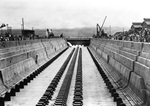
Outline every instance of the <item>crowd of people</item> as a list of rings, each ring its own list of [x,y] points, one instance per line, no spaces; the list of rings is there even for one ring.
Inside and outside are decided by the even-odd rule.
[[[120,40],[135,41],[136,42],[150,42],[150,31],[146,29],[145,30],[139,31],[134,31],[128,30],[130,31],[121,32],[117,34],[113,34],[115,35],[111,37],[113,38],[111,39]]]
[[[35,36],[32,35],[28,38],[24,37],[20,35],[15,35],[15,36],[12,34],[7,33],[2,36],[0,36],[0,41],[13,41],[24,40],[28,39],[32,40],[35,39]],[[39,38],[37,37],[36,37],[37,39]]]
[[[0,37],[0,41],[11,41],[24,40],[28,40],[26,39],[30,40],[37,39],[42,39],[47,38],[48,39],[52,38],[56,37],[54,38],[59,37],[63,37],[63,33],[60,34],[60,36],[55,36],[52,30],[53,29],[47,29],[46,31],[46,35],[45,36],[41,36],[33,34],[29,34],[28,37],[26,37],[22,35],[14,35],[6,32],[5,34],[1,34]]]
[[[53,33],[52,29],[47,29],[46,33],[46,37],[49,38],[54,37],[54,33]]]
[[[11,34],[7,33],[2,36],[0,36],[0,41],[8,41],[21,40],[23,39],[22,36],[15,36]]]

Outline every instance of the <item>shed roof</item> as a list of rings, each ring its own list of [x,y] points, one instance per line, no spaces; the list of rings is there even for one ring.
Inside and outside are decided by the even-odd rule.
[[[150,25],[150,18],[144,18],[144,22],[148,25]]]
[[[137,28],[142,28],[142,23],[138,22],[133,22],[132,25],[132,27]]]

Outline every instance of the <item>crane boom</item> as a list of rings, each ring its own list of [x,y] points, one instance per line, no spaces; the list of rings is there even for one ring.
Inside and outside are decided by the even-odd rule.
[[[96,29],[97,27],[96,31],[97,29],[97,37],[100,37],[102,33],[102,29],[104,24],[107,17],[106,15],[104,19],[104,20],[100,28],[99,24],[97,24]]]
[[[107,17],[106,15],[105,18],[100,29],[102,29],[104,24]]]

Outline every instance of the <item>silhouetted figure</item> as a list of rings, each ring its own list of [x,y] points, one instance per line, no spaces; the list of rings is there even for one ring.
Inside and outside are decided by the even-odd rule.
[[[49,36],[49,29],[46,29],[46,36],[44,37],[48,38]]]
[[[50,29],[49,34],[49,38],[51,37],[55,37],[54,36],[52,29]]]
[[[48,28],[47,31],[46,36],[48,36],[48,38],[54,37],[54,35],[52,29],[49,30]]]
[[[62,38],[63,38],[63,33],[59,36]]]

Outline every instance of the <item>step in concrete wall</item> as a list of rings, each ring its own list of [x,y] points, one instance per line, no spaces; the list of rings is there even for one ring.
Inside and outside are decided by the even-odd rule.
[[[55,38],[53,39],[42,39],[26,41],[12,41],[0,42],[0,96],[4,96],[6,92],[10,91],[11,87],[12,88],[21,81],[32,73],[41,66],[43,65],[56,55],[66,48],[67,46],[66,42],[64,39],[60,38]]]
[[[116,72],[120,77],[127,85],[128,87],[132,89],[133,92],[141,98],[145,103],[146,104],[148,104],[150,99],[150,43],[138,42],[126,41],[116,40],[98,39],[93,38],[91,41],[90,47],[94,49],[104,60],[116,70]],[[109,58],[106,58],[107,57]]]

